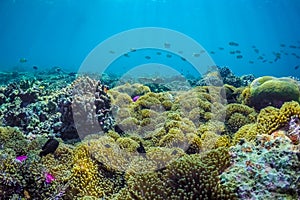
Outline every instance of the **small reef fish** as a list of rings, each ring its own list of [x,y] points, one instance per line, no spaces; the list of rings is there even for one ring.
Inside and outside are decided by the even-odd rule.
[[[150,59],[152,58],[149,56],[145,56],[145,58],[149,60]]]
[[[187,60],[183,57],[181,57],[181,60],[185,61]]]
[[[125,53],[124,56],[126,57],[130,57],[128,53]]]
[[[199,57],[200,55],[200,53],[193,53],[193,57]]]
[[[238,59],[242,59],[244,57],[241,55],[237,55],[236,58]]]
[[[161,52],[156,52],[157,55],[161,55]]]
[[[165,48],[170,48],[171,46],[171,44],[167,42],[165,42],[164,45]]]
[[[215,52],[213,51],[211,51],[210,54],[215,54]]]
[[[111,50],[108,52],[111,54],[115,54],[115,51]]]
[[[296,65],[294,68],[296,71],[299,67],[299,65]]]
[[[231,51],[228,53],[232,54],[235,54],[235,51]]]
[[[224,50],[224,48],[223,47],[219,47],[219,50]]]
[[[230,44],[228,45],[233,46],[239,46],[239,44],[235,42],[232,41],[228,43]]]
[[[298,47],[294,45],[290,45],[289,48],[294,48],[294,49]]]
[[[234,51],[238,54],[240,54],[242,52],[239,50]]]
[[[20,58],[19,62],[22,63],[28,62],[27,61],[27,59],[25,58]]]
[[[167,54],[166,56],[167,58],[171,58],[173,56],[171,54]]]
[[[134,48],[130,48],[131,53],[132,52],[135,52],[137,50]]]
[[[280,47],[286,47],[286,45],[284,44],[280,44]]]
[[[46,156],[47,154],[54,153],[57,148],[58,148],[59,144],[58,140],[57,140],[53,138],[49,139],[48,140],[44,145],[42,148],[42,150],[39,155],[41,156],[39,157]]]
[[[144,157],[146,157],[146,151],[141,141],[139,144],[139,147],[137,148],[137,152],[143,156]]]
[[[255,64],[253,63],[255,62],[250,60],[249,63],[251,64]]]
[[[259,53],[259,49],[255,48],[254,51],[254,52],[258,54]]]
[[[33,66],[33,69],[36,70],[39,68],[37,66]]]

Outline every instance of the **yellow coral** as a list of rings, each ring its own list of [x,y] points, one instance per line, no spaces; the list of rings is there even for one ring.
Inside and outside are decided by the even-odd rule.
[[[241,139],[245,139],[247,141],[253,141],[260,132],[257,129],[257,124],[253,123],[251,124],[249,124],[245,125],[238,130],[234,135],[232,140],[232,144],[235,145],[241,141]]]

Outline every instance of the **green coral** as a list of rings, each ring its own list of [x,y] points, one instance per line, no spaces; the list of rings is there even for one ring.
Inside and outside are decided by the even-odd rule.
[[[251,106],[255,107],[258,110],[268,106],[280,107],[284,102],[293,101],[299,101],[300,95],[299,86],[298,82],[293,79],[289,78],[278,78],[268,76],[262,77],[256,79],[252,82],[247,90],[244,94],[245,99],[244,102]]]

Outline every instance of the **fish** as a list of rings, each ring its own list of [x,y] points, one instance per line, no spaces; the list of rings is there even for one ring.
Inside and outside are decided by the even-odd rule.
[[[161,55],[161,52],[156,52],[157,55]]]
[[[145,58],[149,60],[150,59],[152,58],[149,56],[145,56]]]
[[[294,68],[296,71],[299,67],[299,65],[296,65]]]
[[[249,63],[251,64],[255,64],[253,63],[255,62],[250,60]]]
[[[179,54],[183,54],[183,51],[178,51]]]
[[[240,54],[242,52],[239,50],[234,51],[238,54]]]
[[[290,45],[289,48],[296,48],[298,47],[294,45]]]
[[[39,68],[37,66],[33,66],[33,69],[36,70]]]
[[[183,57],[180,58],[184,61],[185,61],[187,60]]]
[[[199,57],[200,55],[200,53],[193,53],[193,57]]]
[[[167,54],[166,56],[167,58],[171,58],[173,56],[171,54]]]
[[[27,59],[25,58],[20,58],[19,62],[22,63],[28,62],[27,61]]]
[[[256,46],[254,45],[252,45],[252,48],[256,48]]]
[[[231,51],[228,53],[232,54],[235,54],[235,51]]]
[[[165,42],[164,45],[165,48],[170,48],[171,44],[167,42]]]
[[[135,52],[137,50],[134,48],[130,48],[131,53],[132,52]]]
[[[255,48],[254,51],[254,52],[258,54],[259,53],[259,49]]]
[[[210,54],[215,54],[215,52],[213,51],[211,51]]]
[[[126,57],[130,57],[128,53],[125,53],[124,56]]]
[[[264,63],[267,62],[266,58],[265,60],[261,61]]]
[[[257,59],[261,60],[265,59],[261,56],[260,55]]]
[[[108,144],[103,145],[107,148],[108,148],[112,147]]]
[[[238,59],[242,59],[244,57],[241,55],[237,55],[236,58]]]
[[[111,50],[108,52],[111,54],[115,54],[115,51]]]
[[[77,73],[75,72],[71,72],[67,74],[70,76],[76,76]]]
[[[219,47],[219,50],[224,50],[224,48],[223,47]]]
[[[139,154],[146,158],[146,151],[141,141],[139,144],[139,148],[138,146],[137,149],[136,149]]]
[[[230,44],[228,45],[233,46],[239,46],[239,44],[235,42],[232,41],[228,43]]]
[[[286,47],[286,45],[284,44],[280,44],[280,47]]]
[[[49,138],[51,139],[47,139],[49,140],[43,145],[42,150],[39,155],[40,155],[40,157],[46,156],[47,154],[54,153],[57,148],[58,148],[59,144],[58,140],[57,140],[53,138]]]

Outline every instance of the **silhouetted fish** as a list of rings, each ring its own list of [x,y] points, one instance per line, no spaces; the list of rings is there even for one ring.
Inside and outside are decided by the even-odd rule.
[[[299,65],[298,65],[293,68],[296,70],[299,68]]]
[[[261,60],[265,59],[261,56],[260,55],[257,59]]]
[[[235,54],[235,51],[231,51],[228,53],[232,54]]]
[[[294,45],[291,45],[288,47],[293,48],[298,48]]]
[[[22,63],[28,62],[27,61],[27,59],[25,58],[20,58],[19,62]]]
[[[137,148],[137,152],[143,156],[144,157],[146,157],[146,151],[141,141],[139,144],[139,147]]]
[[[213,51],[211,51],[210,54],[215,54],[215,52]]]
[[[128,53],[125,53],[124,56],[126,57],[130,57]]]
[[[239,50],[234,51],[238,54],[240,54],[242,52]]]
[[[236,58],[238,59],[242,59],[244,57],[241,55],[237,55]]]
[[[254,48],[255,53],[259,53],[259,50],[255,48],[255,50]]]
[[[150,59],[152,58],[149,56],[145,56],[145,58],[149,60]]]
[[[187,60],[183,57],[180,58],[184,61],[185,61]]]
[[[223,47],[219,47],[219,50],[224,50],[224,48]]]
[[[33,66],[33,69],[36,70],[39,68],[37,66]]]
[[[235,42],[232,41],[228,43],[230,44],[228,45],[233,46],[239,46],[239,44]]]
[[[171,54],[167,54],[166,56],[167,58],[171,58],[173,56]]]
[[[286,45],[284,44],[280,44],[280,47],[286,47]]]
[[[167,42],[165,42],[164,45],[165,48],[170,48],[171,44]]]
[[[54,153],[57,148],[58,148],[59,144],[59,143],[56,139],[52,138],[50,140],[49,138],[47,142],[46,142],[42,148],[42,150],[39,155],[42,157],[42,156],[46,156],[47,154]]]
[[[253,63],[255,62],[250,60],[249,63],[251,64],[255,64]]]
[[[157,55],[161,55],[161,52],[156,52]]]
[[[195,57],[199,57],[200,55],[200,53],[193,53],[194,58]]]

